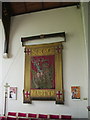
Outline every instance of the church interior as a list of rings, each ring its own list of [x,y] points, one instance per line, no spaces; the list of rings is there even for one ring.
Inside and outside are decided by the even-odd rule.
[[[82,120],[79,118],[90,119],[90,98],[89,93],[90,89],[89,87],[90,83],[89,79],[88,64],[89,59],[88,46],[89,43],[88,38],[88,21],[90,13],[89,12],[89,2],[46,2],[42,0],[42,2],[24,2],[26,1],[20,2],[0,2],[0,116],[0,120],[6,119],[9,120],[29,120],[50,119],[70,119],[77,118],[77,120]]]

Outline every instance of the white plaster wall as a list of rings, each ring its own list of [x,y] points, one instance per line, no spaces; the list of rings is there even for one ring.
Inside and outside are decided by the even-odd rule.
[[[90,105],[90,51],[89,53],[90,49],[90,39],[89,41],[90,37],[90,33],[89,35],[90,31],[90,3],[89,1],[88,8],[88,88],[89,86],[88,93],[89,98],[88,103],[89,107]],[[90,110],[89,112],[89,120],[90,118]]]
[[[2,42],[3,30],[2,20],[0,18],[0,114],[2,114],[3,113],[2,108],[2,87],[3,89],[2,82]]]
[[[88,86],[86,70],[86,57],[85,52],[86,54],[85,44],[83,34],[82,23],[81,14],[81,10],[76,8],[77,7],[69,7],[65,8],[57,9],[45,11],[29,14],[19,16],[15,17],[12,18],[11,32],[10,41],[10,49],[9,54],[10,58],[8,59],[3,59],[2,63],[3,65],[3,70],[2,75],[3,83],[4,85],[7,81],[11,86],[18,87],[18,89],[17,100],[9,100],[8,98],[8,111],[32,112],[36,113],[57,114],[70,114],[74,117],[83,118],[87,118],[88,116],[88,112],[86,106],[87,108],[88,101],[83,100],[83,98],[87,98],[88,94]],[[23,104],[23,94],[22,94],[24,83],[24,49],[21,42],[21,37],[36,35],[46,33],[61,32],[65,31],[66,33],[66,43],[64,43],[63,56],[63,78],[64,82],[65,98],[65,104],[63,105],[56,105],[54,101],[33,101],[32,104]],[[81,89],[81,100],[76,100],[76,101],[71,99],[71,89],[70,89],[72,85],[80,85]]]
[[[87,59],[86,59],[86,65],[87,67],[86,67],[87,69],[86,69],[87,79],[88,79],[88,105],[90,105],[90,95],[89,94],[90,94],[89,90],[90,91],[90,87],[89,86],[90,86],[90,81],[89,78],[90,78],[89,73],[90,70],[89,69],[90,69],[89,67],[89,64],[90,64],[89,61],[90,58],[89,58],[89,41],[88,41],[88,36],[89,34],[88,33],[90,33],[88,32],[89,29],[88,28],[89,27],[89,15],[90,13],[89,13],[89,7],[88,6],[90,6],[88,5],[88,2],[83,2],[81,3],[81,7],[82,9],[81,10],[82,10],[82,19],[83,19],[83,30],[84,30],[85,47],[86,47],[86,57]],[[90,119],[90,112],[88,112],[88,115]],[[89,59],[88,58],[89,58]]]

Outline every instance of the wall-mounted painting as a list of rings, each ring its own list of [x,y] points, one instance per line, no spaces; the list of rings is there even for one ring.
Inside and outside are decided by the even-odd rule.
[[[72,99],[76,99],[76,100],[80,99],[80,86],[72,86],[71,88],[71,92],[72,96],[71,94]]]
[[[13,100],[16,100],[17,98],[17,87],[10,87],[9,92],[9,98]]]

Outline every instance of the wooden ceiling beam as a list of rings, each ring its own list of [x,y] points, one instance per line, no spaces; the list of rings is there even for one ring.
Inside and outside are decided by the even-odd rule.
[[[11,16],[11,12],[10,7],[8,2],[3,2],[2,5],[2,20],[4,28],[5,36],[4,50],[4,55],[7,55],[8,53],[9,42],[10,28]]]
[[[35,12],[46,10],[57,8],[59,8],[71,6],[77,6],[81,3],[77,2],[10,2],[10,4],[13,10],[12,9],[13,13],[12,16],[14,16],[24,14]]]

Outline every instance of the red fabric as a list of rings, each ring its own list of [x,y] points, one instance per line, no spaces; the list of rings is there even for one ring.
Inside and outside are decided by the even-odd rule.
[[[7,116],[7,120],[16,120],[18,118],[8,117]]]
[[[0,116],[0,118],[7,118],[4,116]]]
[[[31,57],[31,66],[32,70],[31,75],[31,80],[33,80],[33,78],[36,79],[38,78],[39,80],[39,78],[42,79],[46,76],[47,76],[47,73],[50,72],[51,75],[51,72],[49,71],[47,71],[51,68],[53,71],[52,86],[51,88],[47,88],[47,87],[43,89],[55,89],[55,56],[53,55],[49,55],[47,56],[35,56]],[[39,88],[34,88],[34,89],[38,89]],[[33,89],[33,87],[31,88]]]
[[[30,118],[32,119],[30,120],[40,120],[38,119]]]
[[[32,65],[32,69],[37,72],[38,72],[38,68],[33,64],[35,63],[39,65],[41,68],[42,70],[42,64],[44,63],[48,63],[49,67],[53,64],[54,66],[55,64],[55,59],[54,61],[55,57],[54,55],[50,55],[48,56],[36,56],[32,57],[31,61]],[[38,63],[39,63],[40,64],[38,64]],[[47,67],[48,67],[48,66],[47,65]]]
[[[18,113],[18,117],[26,117],[26,113]]]
[[[30,120],[27,118],[18,118],[18,120]]]
[[[50,119],[59,119],[59,115],[50,115]]]
[[[41,114],[40,113],[38,117],[41,118],[48,118],[48,115]]]
[[[28,113],[28,117],[31,117],[36,118],[37,116],[37,114]]]
[[[16,112],[8,112],[8,115],[11,116],[16,116]]]
[[[1,120],[5,120],[7,118],[5,116],[1,116],[0,119]]]
[[[72,117],[73,116],[67,115],[61,115],[61,119],[71,119]]]

